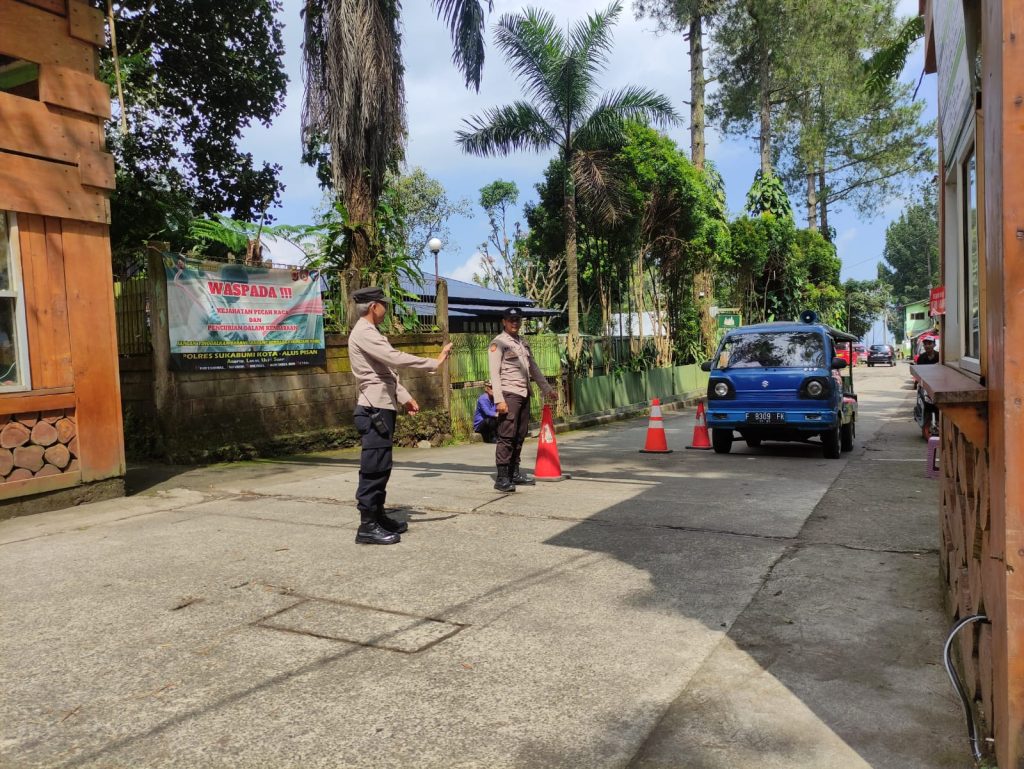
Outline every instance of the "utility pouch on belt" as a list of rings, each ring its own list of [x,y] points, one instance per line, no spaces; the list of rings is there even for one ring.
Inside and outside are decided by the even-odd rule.
[[[383,437],[387,437],[387,426],[383,417],[379,410],[374,410],[369,414],[371,423],[378,434]]]

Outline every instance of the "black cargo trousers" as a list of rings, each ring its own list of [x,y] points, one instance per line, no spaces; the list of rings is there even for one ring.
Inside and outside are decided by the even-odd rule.
[[[522,396],[505,392],[505,402],[508,409],[507,413],[498,415],[496,458],[496,465],[509,465],[518,466],[523,445],[528,434],[530,414],[530,395]]]
[[[379,409],[357,405],[354,411],[354,424],[360,436],[362,449],[360,459],[359,482],[356,493],[357,506],[363,519],[371,519],[384,509],[386,490],[393,466],[392,457],[393,439],[396,421],[396,411],[388,409]]]

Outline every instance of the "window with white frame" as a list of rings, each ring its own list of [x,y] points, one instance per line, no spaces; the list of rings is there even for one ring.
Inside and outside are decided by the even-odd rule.
[[[980,249],[978,213],[978,186],[976,152],[972,147],[962,165],[963,213],[963,281],[962,286],[963,296],[961,320],[963,337],[963,358],[978,361],[981,356],[981,330]]]
[[[0,211],[0,392],[30,390],[25,313],[21,275],[16,222],[15,215]]]

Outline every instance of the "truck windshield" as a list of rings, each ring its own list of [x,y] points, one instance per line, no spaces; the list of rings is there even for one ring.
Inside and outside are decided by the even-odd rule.
[[[733,334],[726,338],[717,362],[717,368],[752,368],[775,367],[798,368],[824,368],[824,345],[821,335],[810,331],[805,332],[766,332]]]

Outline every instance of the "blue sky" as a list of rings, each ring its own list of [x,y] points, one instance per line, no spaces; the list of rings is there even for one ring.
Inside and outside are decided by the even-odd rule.
[[[500,54],[490,42],[480,94],[467,90],[450,62],[450,43],[444,25],[434,17],[427,0],[406,0],[403,11],[409,166],[420,166],[444,184],[451,198],[469,198],[477,215],[450,222],[452,237],[440,254],[440,273],[451,277],[470,278],[478,245],[486,237],[487,221],[477,204],[479,188],[498,178],[517,182],[523,202],[536,199],[534,188],[551,156],[521,153],[505,158],[477,158],[464,155],[455,144],[455,133],[463,119],[521,96]],[[300,163],[299,121],[302,101],[300,0],[284,0],[286,67],[290,80],[285,109],[268,129],[258,125],[246,131],[241,147],[258,159],[281,164],[286,187],[280,207],[272,212],[279,223],[310,223],[323,198],[312,171]],[[630,0],[625,0],[626,7],[615,30],[615,47],[604,85],[606,91],[634,83],[654,88],[670,97],[685,121],[667,133],[687,152],[689,145],[686,101],[689,91],[687,44],[679,34],[656,35],[654,21],[634,20]],[[883,250],[886,224],[898,217],[906,202],[898,200],[879,205],[876,217],[868,221],[853,210],[830,211],[830,221],[837,230],[837,247],[843,263],[842,278],[873,279]],[[708,138],[708,154],[725,177],[730,212],[739,213],[759,162],[755,139],[721,137],[712,131]],[[548,0],[541,5],[567,23],[608,4],[586,0]],[[918,95],[926,101],[925,119],[935,117],[934,76],[927,76]],[[488,24],[490,30],[501,14],[519,10],[529,3],[497,0]],[[920,44],[908,64],[903,78],[915,83],[924,63]],[[919,0],[900,0],[899,11],[905,15],[916,13]],[[432,271],[432,258],[425,255],[423,266]]]

